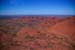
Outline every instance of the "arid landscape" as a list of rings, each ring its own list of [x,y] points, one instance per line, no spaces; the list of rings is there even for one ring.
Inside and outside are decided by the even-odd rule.
[[[70,16],[66,17],[62,16],[63,17],[59,16],[22,16],[20,17],[15,17],[0,19],[0,50],[75,50],[75,16]]]

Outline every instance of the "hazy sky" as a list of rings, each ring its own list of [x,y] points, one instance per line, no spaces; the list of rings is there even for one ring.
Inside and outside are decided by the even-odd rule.
[[[74,15],[75,7],[75,0],[0,0],[0,15]]]

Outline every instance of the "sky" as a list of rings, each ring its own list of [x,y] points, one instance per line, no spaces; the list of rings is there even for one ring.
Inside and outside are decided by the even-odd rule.
[[[75,9],[75,0],[0,0],[0,15],[75,15],[74,13]]]

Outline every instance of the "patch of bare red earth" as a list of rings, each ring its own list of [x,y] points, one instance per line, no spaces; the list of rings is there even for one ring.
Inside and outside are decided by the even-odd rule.
[[[75,45],[75,17],[69,17],[67,18],[62,21],[51,27],[50,28],[48,32],[53,33],[55,33],[57,35],[69,38],[69,42],[70,41]],[[75,50],[75,46],[74,46],[74,50]],[[66,48],[67,47],[63,48],[66,49]],[[66,40],[68,40],[67,38]],[[70,50],[72,50],[71,48]],[[64,43],[65,45],[65,42]]]
[[[69,17],[63,20],[63,21],[58,23],[55,25],[51,27],[50,26],[49,32],[50,32],[63,35],[64,36],[70,37],[74,42],[75,44],[75,17]]]

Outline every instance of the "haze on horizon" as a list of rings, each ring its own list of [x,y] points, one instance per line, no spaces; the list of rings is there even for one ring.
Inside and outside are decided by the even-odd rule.
[[[75,12],[75,0],[0,0],[0,15],[75,15],[74,12],[75,14],[74,10]]]

